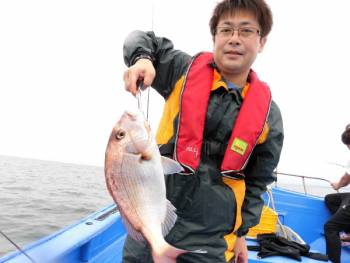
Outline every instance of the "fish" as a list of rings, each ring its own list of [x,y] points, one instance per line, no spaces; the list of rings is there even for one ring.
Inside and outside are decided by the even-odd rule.
[[[112,130],[108,142],[105,155],[105,178],[107,187],[110,194],[117,205],[127,232],[134,240],[141,241],[146,241],[150,244],[153,259],[155,263],[175,263],[178,256],[189,251],[175,247],[166,242],[164,238],[169,232],[174,225],[177,218],[175,207],[166,199],[165,174],[172,174],[181,172],[183,169],[179,163],[169,158],[161,156],[157,143],[149,125],[140,111],[125,111]]]

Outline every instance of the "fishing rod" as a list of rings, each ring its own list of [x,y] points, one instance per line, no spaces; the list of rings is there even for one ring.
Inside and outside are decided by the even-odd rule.
[[[330,164],[344,168],[348,168],[346,166],[338,163],[332,162],[328,162],[326,163]]]
[[[19,247],[21,246],[19,246],[13,241],[3,232],[0,229],[0,234],[3,236],[13,245],[23,254],[33,263],[38,263],[30,257],[24,250]]]

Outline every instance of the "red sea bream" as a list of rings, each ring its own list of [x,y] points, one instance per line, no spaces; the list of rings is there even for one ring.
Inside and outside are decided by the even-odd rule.
[[[171,159],[161,156],[153,134],[148,124],[140,111],[135,113],[126,111],[122,116],[113,129],[108,142],[105,158],[105,176],[108,190],[114,200],[117,204],[129,235],[136,240],[147,240],[151,247],[153,259],[155,263],[175,263],[177,256],[188,251],[173,247],[165,241],[164,237],[170,230],[173,226],[176,220],[176,215],[174,206],[166,199],[166,191],[164,178],[164,174],[169,174],[181,172],[182,168],[178,163]]]

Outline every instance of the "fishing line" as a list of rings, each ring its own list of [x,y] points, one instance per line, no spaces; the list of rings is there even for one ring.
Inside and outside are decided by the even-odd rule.
[[[0,230],[0,234],[2,235],[13,245],[23,254],[33,263],[38,263],[35,261],[23,250],[13,241],[4,233]]]
[[[146,117],[145,114],[143,111],[142,100],[142,90],[144,89],[143,87],[143,83],[142,81],[138,81],[141,82],[136,86],[138,86],[138,90],[136,95],[137,99],[138,108],[142,113],[146,119],[146,120],[149,124],[149,108],[150,92],[150,88],[148,88],[147,98],[146,109]]]
[[[148,122],[150,125],[149,118],[149,113],[150,97],[150,88],[148,88],[147,99],[147,107],[146,112],[147,110],[146,117]],[[154,29],[154,3],[152,0],[152,8],[151,13],[152,15],[151,20],[151,30],[153,33]]]
[[[327,161],[328,164],[330,164],[344,168],[348,168],[346,166],[338,163],[332,162]]]
[[[146,114],[146,118],[149,123],[149,106],[150,102],[149,104],[150,100],[150,88],[148,89],[147,98],[147,103]]]
[[[150,88],[148,88],[147,95],[147,102],[146,115],[146,119],[149,124],[149,112],[150,96]],[[152,0],[152,8],[151,15],[152,13],[151,22],[151,30],[153,33],[154,27],[154,4]]]
[[[142,79],[141,79],[137,81],[137,89],[138,87],[137,95],[138,109],[145,115],[143,111],[142,102],[142,90],[144,90],[143,81]],[[150,123],[149,120],[150,94],[150,87],[147,88],[147,92],[146,111],[146,115],[145,117],[148,123]],[[153,31],[154,25],[154,4],[152,1],[152,5],[151,14],[152,14],[151,19],[151,31]]]

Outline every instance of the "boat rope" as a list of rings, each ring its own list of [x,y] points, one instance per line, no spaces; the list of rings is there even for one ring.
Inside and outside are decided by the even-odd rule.
[[[0,234],[2,235],[13,245],[23,254],[33,263],[38,263],[30,257],[24,250],[19,247],[21,246],[19,246],[4,233],[0,230]]]
[[[281,236],[287,239],[287,240],[296,242],[300,244],[306,244],[306,243],[294,230],[289,227],[284,225],[281,221],[279,217],[277,209],[275,204],[275,200],[274,200],[272,188],[270,186],[267,188],[268,200],[267,207],[269,207],[271,201],[271,208],[276,212],[277,216],[277,225],[279,226],[279,230],[277,227],[276,234],[279,236]]]
[[[272,190],[269,186],[267,190],[268,197],[268,199],[269,197],[267,206],[269,207],[270,201],[271,203],[272,208],[277,214],[277,212],[274,199],[273,197]],[[278,216],[277,217],[277,222],[281,229],[284,237],[287,238],[287,234],[283,224],[281,222]]]

